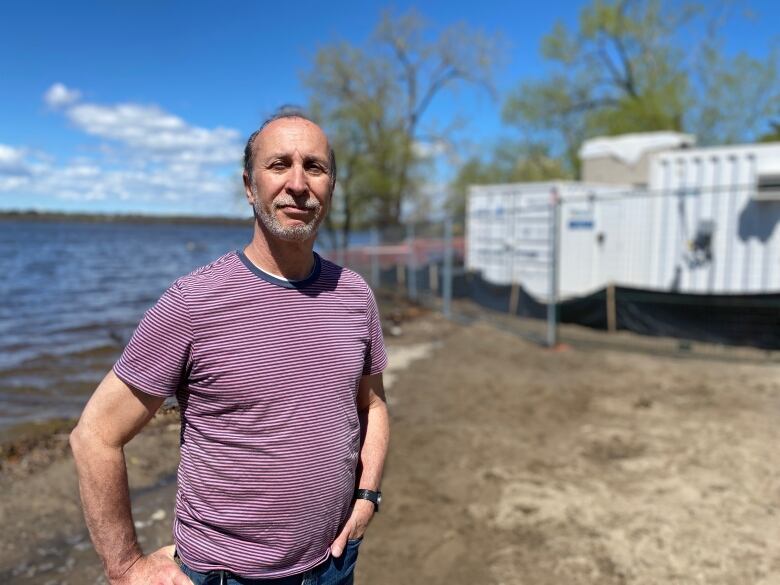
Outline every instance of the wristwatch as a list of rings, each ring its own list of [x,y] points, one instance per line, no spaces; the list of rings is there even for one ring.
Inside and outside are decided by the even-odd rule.
[[[374,491],[366,489],[356,489],[354,495],[355,500],[359,499],[363,499],[371,501],[374,504],[375,512],[379,513],[380,504],[382,500],[382,495],[381,491]]]

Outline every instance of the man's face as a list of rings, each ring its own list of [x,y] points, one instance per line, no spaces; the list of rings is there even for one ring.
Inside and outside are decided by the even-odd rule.
[[[271,123],[257,136],[254,143],[253,172],[253,183],[246,187],[247,196],[266,232],[273,236],[286,241],[306,241],[313,238],[320,223],[328,211],[331,194],[327,138],[320,128],[311,122],[298,118],[282,118]]]

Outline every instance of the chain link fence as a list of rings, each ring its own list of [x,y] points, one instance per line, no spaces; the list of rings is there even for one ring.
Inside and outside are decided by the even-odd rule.
[[[326,251],[326,255],[338,263],[360,273],[374,289],[399,293],[411,301],[441,309],[447,316],[451,315],[452,288],[455,273],[463,274],[465,236],[454,234],[453,221],[445,220],[438,222],[416,222],[385,228],[376,228],[360,235],[356,238],[365,242]]]
[[[780,236],[776,237],[774,227],[780,220],[780,202],[761,200],[750,185],[655,191],[573,183],[537,183],[472,188],[465,226],[448,221],[410,223],[391,229],[373,229],[366,244],[350,246],[330,254],[335,260],[361,273],[373,287],[401,292],[412,301],[434,307],[453,318],[491,318],[531,339],[550,346],[594,337],[589,331],[616,333],[626,331],[675,340],[681,345],[694,341],[780,350]],[[478,315],[475,307],[489,310]]]

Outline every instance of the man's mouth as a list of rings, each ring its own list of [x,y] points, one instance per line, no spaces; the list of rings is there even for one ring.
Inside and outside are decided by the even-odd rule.
[[[304,207],[292,205],[283,205],[278,208],[288,211],[303,213],[308,213],[314,210],[309,207]]]
[[[277,209],[282,209],[286,211],[299,212],[304,213],[308,213],[316,210],[319,207],[315,204],[317,203],[299,205],[292,203],[278,203],[273,206]]]

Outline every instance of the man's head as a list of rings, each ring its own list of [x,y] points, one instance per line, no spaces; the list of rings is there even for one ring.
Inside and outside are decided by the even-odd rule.
[[[248,140],[244,154],[244,184],[247,197],[254,210],[258,224],[268,235],[287,241],[305,241],[313,238],[320,223],[328,210],[336,178],[335,155],[324,133],[315,123],[299,112],[283,112],[268,119]]]

